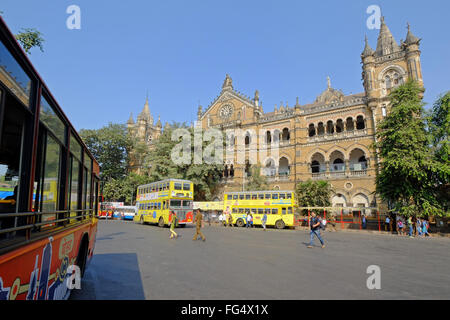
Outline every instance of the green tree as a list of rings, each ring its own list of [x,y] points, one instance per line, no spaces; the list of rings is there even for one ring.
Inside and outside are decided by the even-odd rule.
[[[127,173],[128,160],[128,156],[131,145],[131,141],[127,133],[126,125],[109,123],[108,125],[97,130],[85,129],[80,130],[80,135],[98,162],[101,167],[101,180],[106,181],[113,179],[119,180],[125,177]]]
[[[146,167],[150,168],[150,172],[149,176],[151,181],[157,181],[170,178],[174,178],[190,180],[194,183],[194,199],[197,201],[211,200],[212,196],[217,190],[218,184],[221,178],[223,170],[223,164],[208,164],[204,162],[201,164],[194,164],[194,153],[195,153],[193,141],[194,133],[194,129],[189,127],[183,123],[173,123],[170,127],[166,128],[158,139],[154,142],[154,149],[149,153],[144,162]],[[172,161],[171,155],[174,147],[181,142],[172,140],[172,132],[179,128],[188,130],[191,137],[191,145],[187,147],[191,149],[190,162],[187,164],[177,164]],[[202,148],[203,151],[209,143],[203,141]]]
[[[255,166],[251,167],[251,175],[248,179],[248,183],[245,188],[250,191],[260,191],[267,190],[268,188],[267,180],[266,176],[262,175],[261,174],[261,168],[260,164]]]
[[[327,207],[331,205],[330,199],[333,192],[331,185],[328,181],[318,180],[310,180],[298,183],[295,188],[296,199],[298,207]]]
[[[436,161],[430,147],[430,136],[426,129],[426,122],[424,116],[423,103],[420,96],[423,90],[415,81],[410,80],[390,93],[389,97],[391,101],[391,112],[378,124],[377,141],[377,147],[379,148],[381,161],[379,171],[376,178],[376,190],[383,200],[389,203],[398,212],[408,216],[415,215],[419,216],[438,215],[444,214],[436,197],[436,182],[435,177],[444,174],[442,165]]]
[[[43,53],[43,44],[44,40],[41,33],[37,30],[33,28],[23,28],[21,32],[15,35],[16,39],[20,42],[23,48],[26,53],[31,54],[30,51],[33,47],[38,47]]]

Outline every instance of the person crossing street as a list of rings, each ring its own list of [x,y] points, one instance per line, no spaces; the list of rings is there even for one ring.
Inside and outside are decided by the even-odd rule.
[[[197,208],[195,219],[196,225],[196,232],[193,238],[193,240],[197,240],[199,235],[202,239],[204,242],[206,239],[205,237],[201,231],[202,224],[203,222],[202,218],[203,218],[201,213],[199,208],[198,210]]]
[[[316,216],[315,212],[313,212],[312,211],[311,216],[310,229],[311,227],[310,236],[310,244],[306,247],[311,248],[312,248],[314,244],[314,236],[316,236],[319,240],[322,246],[322,248],[325,248],[325,245],[323,240],[320,234],[321,223],[320,219]]]

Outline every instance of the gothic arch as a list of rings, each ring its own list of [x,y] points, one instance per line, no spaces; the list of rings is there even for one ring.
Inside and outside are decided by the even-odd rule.
[[[406,75],[406,71],[400,66],[395,64],[396,65],[389,65],[384,68],[379,72],[378,77],[378,81],[382,81],[388,71],[393,70],[397,71],[400,75],[404,76]]]
[[[311,160],[311,159],[314,155],[315,154],[317,153],[321,154],[324,158],[326,162],[327,156],[327,152],[324,150],[319,148],[317,149],[313,149],[315,150],[310,151],[306,159],[309,161],[310,164]]]
[[[344,160],[348,159],[348,157],[347,150],[339,146],[334,146],[333,148],[329,150],[326,154],[326,158],[328,162],[331,155],[334,151],[338,151],[342,153],[343,154],[345,159]]]

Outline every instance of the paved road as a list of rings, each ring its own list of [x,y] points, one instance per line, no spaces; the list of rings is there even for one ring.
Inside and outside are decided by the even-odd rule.
[[[192,226],[177,230],[183,237],[169,240],[169,229],[120,221],[100,221],[99,225],[94,257],[82,282],[82,289],[73,291],[72,299],[271,299],[450,299],[450,238],[413,239],[389,235],[336,232],[325,232],[326,249],[318,247],[308,250],[309,233],[305,231],[248,229],[242,228],[205,227],[203,231],[206,237],[206,242],[191,240],[195,230]],[[369,265],[378,265],[381,269],[381,290],[368,290],[366,284],[368,276],[366,272]]]

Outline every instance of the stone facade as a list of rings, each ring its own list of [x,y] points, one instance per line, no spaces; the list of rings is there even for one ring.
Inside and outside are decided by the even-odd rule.
[[[253,142],[250,132],[265,132],[265,141],[269,142],[278,139],[280,147],[277,159],[270,158],[270,154],[264,159],[257,159],[263,174],[267,175],[272,189],[292,190],[298,182],[310,179],[329,180],[336,192],[332,200],[333,206],[376,206],[381,204],[375,195],[375,181],[378,159],[376,151],[371,147],[375,141],[376,124],[389,112],[389,101],[387,97],[391,90],[411,77],[423,85],[420,58],[419,44],[420,40],[411,33],[409,25],[406,40],[397,44],[385,22],[383,17],[376,50],[371,49],[367,39],[364,50],[361,55],[364,92],[346,96],[342,91],[332,88],[329,77],[327,87],[313,103],[301,105],[297,99],[295,106],[282,105],[276,106],[272,112],[264,112],[257,90],[252,99],[235,90],[230,75],[226,76],[220,93],[204,111],[200,105],[198,111],[198,121],[203,128],[218,128],[222,130],[239,129],[250,133],[244,141],[247,160],[252,147],[259,151],[267,146],[259,140]],[[250,170],[248,165],[237,163],[238,143],[236,137],[230,136],[229,148],[235,148],[235,158],[225,160],[225,167],[222,192],[242,190]]]
[[[266,148],[269,156],[256,160],[262,168],[262,174],[267,175],[271,189],[293,190],[296,183],[310,179],[329,180],[335,191],[332,200],[333,206],[348,206],[367,207],[380,205],[379,199],[375,196],[375,181],[378,159],[377,152],[371,147],[375,141],[376,124],[389,112],[389,102],[388,95],[392,89],[411,78],[423,85],[419,46],[420,40],[412,34],[409,25],[406,39],[398,45],[382,17],[376,51],[371,48],[366,38],[365,47],[361,55],[364,92],[348,95],[331,87],[331,81],[328,77],[327,87],[312,103],[301,105],[298,98],[294,106],[280,104],[270,112],[264,112],[257,90],[252,99],[234,89],[231,77],[227,74],[223,83],[221,92],[204,111],[200,105],[197,114],[197,125],[204,129],[215,128],[225,131],[238,129],[249,134],[242,141],[245,147],[238,150],[239,139],[233,135],[227,137],[228,148],[234,151],[232,159],[224,158],[225,170],[223,175],[221,192],[215,197],[222,199],[223,192],[242,190],[248,177],[250,166],[236,161],[240,151],[245,153],[245,160],[249,157],[250,151],[254,148],[258,152]],[[158,137],[161,131],[160,121],[155,125],[148,109],[148,99],[135,124],[131,116],[128,125],[131,133],[148,144],[151,149],[151,141]],[[279,140],[279,151],[276,159],[270,156],[270,147],[265,143]],[[264,142],[249,133],[264,132]]]

